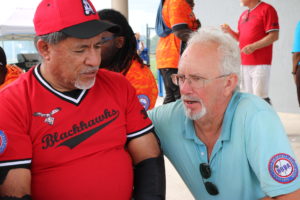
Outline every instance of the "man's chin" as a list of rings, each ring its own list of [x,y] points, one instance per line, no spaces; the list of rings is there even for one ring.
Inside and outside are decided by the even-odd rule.
[[[84,81],[77,81],[75,82],[75,86],[77,89],[81,89],[84,90],[89,89],[93,87],[95,83],[95,79],[92,80],[83,82]]]
[[[192,120],[198,120],[205,116],[207,112],[205,107],[203,107],[200,111],[196,112],[191,111],[193,110],[187,109],[185,106],[185,113],[188,118]]]

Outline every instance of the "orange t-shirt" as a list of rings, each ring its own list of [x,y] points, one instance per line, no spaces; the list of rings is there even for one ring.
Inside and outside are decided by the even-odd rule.
[[[22,69],[21,69],[18,67],[14,65],[10,65],[8,64],[6,65],[7,71],[7,72],[4,83],[1,86],[0,84],[0,88],[3,88],[4,87],[15,80],[23,73]]]
[[[187,24],[188,28],[194,31],[200,27],[196,21],[197,20],[189,4],[184,0],[165,0],[162,11],[162,15],[165,23],[169,28],[173,28],[174,26],[182,24]],[[178,63],[180,55],[181,44],[181,40],[172,33],[167,36],[160,38],[158,44],[156,51],[156,60],[158,69],[165,68],[177,68]]]
[[[158,90],[157,86],[156,81],[150,69],[146,66],[142,67],[142,64],[135,60],[133,60],[129,70],[125,76],[128,81],[129,81],[136,90],[137,96],[141,104],[144,106],[145,110],[148,110],[154,108],[158,94]]]

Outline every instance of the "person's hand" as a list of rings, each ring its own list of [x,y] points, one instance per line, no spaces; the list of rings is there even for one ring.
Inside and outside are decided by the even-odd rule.
[[[222,31],[225,33],[230,33],[232,31],[230,26],[227,24],[223,24],[220,26]]]
[[[245,54],[249,54],[253,53],[256,49],[255,49],[254,45],[250,44],[245,46],[241,49],[241,52]]]
[[[196,29],[202,28],[201,27],[201,23],[199,19],[196,19],[195,23]]]

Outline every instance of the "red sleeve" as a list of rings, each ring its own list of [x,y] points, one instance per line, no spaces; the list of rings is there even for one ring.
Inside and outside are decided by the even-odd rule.
[[[149,119],[145,110],[137,98],[135,90],[127,80],[128,93],[127,96],[128,97],[127,102],[126,116],[127,132],[127,138],[130,139],[140,136],[149,132],[153,127],[151,120]]]
[[[269,6],[266,11],[264,20],[264,24],[265,32],[271,32],[269,31],[279,30],[279,25],[278,16],[276,10],[271,6]]]
[[[12,167],[31,163],[32,153],[32,144],[31,139],[27,131],[26,122],[28,122],[28,118],[26,114],[26,106],[19,101],[19,95],[26,95],[15,88],[14,86],[15,91],[10,90],[6,89],[0,93],[0,167]]]

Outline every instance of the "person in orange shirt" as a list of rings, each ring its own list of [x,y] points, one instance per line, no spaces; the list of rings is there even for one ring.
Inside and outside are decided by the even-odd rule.
[[[15,80],[23,73],[22,69],[21,69],[15,65],[13,65],[7,64],[7,62],[6,55],[4,51],[0,46],[0,89],[4,88],[7,85]]]
[[[100,68],[104,68],[113,71],[118,72],[123,74],[136,90],[137,96],[141,104],[144,106],[145,110],[152,109],[155,105],[158,94],[158,90],[157,86],[156,81],[148,65],[145,65],[142,60],[137,53],[136,48],[137,48],[135,35],[133,31],[125,17],[119,12],[112,9],[105,9],[97,12],[101,20],[105,20],[113,23],[119,25],[121,30],[118,34],[112,33],[107,31],[103,33],[102,42],[101,55],[102,59],[101,61]]]
[[[156,51],[156,56],[157,68],[162,76],[164,82],[166,95],[164,99],[164,104],[175,101],[180,98],[180,95],[178,86],[174,85],[171,79],[171,75],[177,73],[177,69],[179,58],[185,46],[185,42],[188,40],[190,33],[197,30],[200,26],[200,22],[196,18],[193,12],[194,0],[161,0],[163,4],[162,11],[162,17],[166,26],[172,29],[172,33],[171,33],[165,37],[160,37]]]

